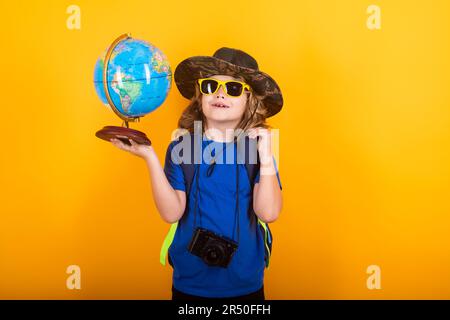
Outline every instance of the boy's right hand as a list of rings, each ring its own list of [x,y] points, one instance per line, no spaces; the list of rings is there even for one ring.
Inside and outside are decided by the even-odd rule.
[[[111,143],[118,148],[140,157],[144,159],[147,159],[153,150],[151,146],[143,144],[139,144],[132,140],[133,139],[128,139],[131,144],[131,145],[124,144],[121,140],[114,138],[109,140]]]

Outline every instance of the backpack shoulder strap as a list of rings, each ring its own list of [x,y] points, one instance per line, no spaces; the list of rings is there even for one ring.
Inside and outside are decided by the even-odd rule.
[[[245,147],[245,165],[251,188],[253,191],[254,181],[259,170],[260,162],[259,155],[257,149],[257,139],[250,139],[247,135],[244,139]]]
[[[190,192],[193,179],[195,172],[196,155],[195,152],[200,145],[201,148],[201,139],[199,142],[197,134],[190,133],[189,135],[187,134],[180,137],[179,138],[180,141],[185,138],[189,138],[190,148],[190,155],[188,163],[183,162],[180,164],[183,171],[186,188],[186,195],[187,200]],[[181,151],[184,152],[184,150]]]

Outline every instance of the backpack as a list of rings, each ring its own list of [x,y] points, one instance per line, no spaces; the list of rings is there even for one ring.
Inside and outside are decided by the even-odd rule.
[[[260,163],[258,154],[256,155],[257,163],[250,163],[250,151],[253,143],[256,143],[256,139],[251,139],[247,136],[245,136],[245,165],[247,174],[249,179],[252,192],[251,193],[253,196],[253,188],[255,183],[254,181],[258,172]],[[265,258],[265,267],[268,268],[271,254],[272,252],[272,234],[267,223],[263,222],[256,214],[253,209],[253,206],[250,207],[252,217],[257,218],[259,228],[264,236]],[[195,174],[196,168],[194,161],[194,152],[191,152],[191,163],[186,163],[182,162],[181,165],[186,186],[186,206],[184,216],[188,211],[188,201],[192,183]],[[178,225],[178,221],[171,225],[161,247],[160,254],[160,262],[164,267],[166,264],[166,256],[168,256],[169,264],[173,267],[168,251],[173,241]],[[202,136],[190,132],[191,150],[193,150],[196,142],[201,144]],[[180,143],[186,134],[177,139]]]

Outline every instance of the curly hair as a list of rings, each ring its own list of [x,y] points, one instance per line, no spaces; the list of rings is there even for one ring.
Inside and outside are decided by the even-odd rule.
[[[244,113],[240,121],[235,129],[241,129],[244,131],[251,128],[257,127],[270,128],[270,125],[266,123],[267,114],[267,110],[264,106],[261,97],[256,94],[254,90],[250,90],[248,96]],[[178,122],[178,128],[184,132],[189,131],[191,134],[194,130],[194,121],[201,121],[202,125],[202,133],[204,133],[206,120],[202,110],[202,92],[201,94],[197,81],[195,84],[195,94],[188,106],[184,109]],[[237,76],[236,78],[242,81],[245,80],[241,77]]]

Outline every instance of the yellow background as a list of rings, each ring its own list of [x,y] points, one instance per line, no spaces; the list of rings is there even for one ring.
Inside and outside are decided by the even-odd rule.
[[[1,114],[2,118],[0,232],[0,298],[106,299],[110,298],[169,299],[172,268],[159,265],[159,248],[169,227],[160,218],[152,199],[148,172],[143,161],[95,137],[94,133],[105,125],[120,125],[121,121],[98,100],[93,85],[93,69],[97,58],[118,35],[130,31],[135,38],[149,40],[165,53],[174,69],[183,58],[195,55],[210,55],[221,46],[240,48],[257,58],[261,69],[274,77],[282,89],[285,101],[284,109],[268,122],[280,131],[280,175],[283,185],[284,207],[279,220],[272,225],[274,240],[273,257],[265,278],[266,297],[270,299],[333,299],[450,298],[450,204],[449,200],[450,172],[450,64],[449,1],[373,1],[369,0],[315,1],[107,1],[38,1],[21,3],[1,2]],[[179,94],[174,83],[167,100],[160,108],[131,126],[148,134],[161,161],[181,112],[188,102]],[[366,267],[377,264],[381,269],[381,290],[369,290],[366,286]],[[368,30],[366,8],[373,3],[381,7],[381,30]],[[66,268],[73,263],[81,267],[81,290],[68,290]],[[68,30],[66,8],[73,3],[81,8],[81,30]]]

